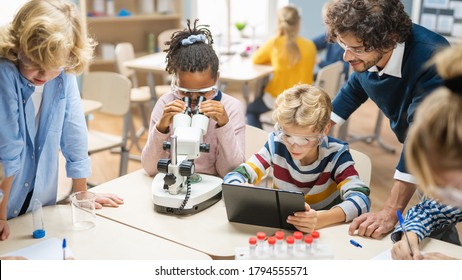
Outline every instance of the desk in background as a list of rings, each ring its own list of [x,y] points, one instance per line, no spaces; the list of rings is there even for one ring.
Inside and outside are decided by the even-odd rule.
[[[234,259],[235,248],[247,246],[249,237],[255,235],[258,231],[262,231],[269,235],[273,235],[278,229],[228,222],[223,199],[204,211],[188,216],[180,216],[163,214],[155,212],[152,199],[151,185],[153,178],[148,176],[143,170],[139,170],[98,186],[91,190],[95,192],[105,193],[109,192],[117,194],[124,198],[124,206],[117,208],[106,208],[99,210],[97,214],[149,233],[168,239],[175,242],[206,253],[215,259]],[[327,244],[333,249],[335,259],[370,259],[391,248],[392,242],[389,236],[380,240],[348,235],[348,224],[341,224],[320,230],[320,242]],[[423,251],[439,251],[455,257],[462,257],[462,248],[454,245],[436,240],[430,239],[423,243]],[[354,239],[361,244],[363,248],[354,247],[349,243],[350,239]]]
[[[273,67],[266,65],[254,65],[250,58],[236,55],[229,56],[225,55],[220,56],[219,78],[220,82],[235,82],[242,83],[242,92],[247,105],[249,101],[249,82],[257,82],[273,73]],[[151,96],[156,97],[155,84],[153,74],[165,74],[166,62],[165,63],[166,53],[162,52],[156,53],[140,57],[130,61],[125,62],[125,66],[138,72],[144,72],[148,74],[147,82],[151,90]]]
[[[144,259],[149,260],[198,259],[207,260],[211,259],[205,254],[169,241],[107,219],[96,216],[96,226],[88,230],[77,230],[73,228],[72,221],[71,207],[68,205],[57,205],[55,206],[48,206],[43,208],[43,216],[46,233],[45,237],[41,239],[34,239],[32,236],[33,227],[32,214],[29,213],[10,220],[8,222],[11,232],[10,237],[4,241],[0,241],[0,256],[37,243],[52,237],[59,239],[66,238],[68,246],[76,259],[114,259],[123,260],[127,259],[138,260]]]

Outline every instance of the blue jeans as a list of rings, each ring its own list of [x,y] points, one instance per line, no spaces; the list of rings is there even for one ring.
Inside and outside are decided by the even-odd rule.
[[[271,110],[271,109],[267,107],[263,101],[262,95],[260,95],[251,103],[247,106],[246,116],[247,118],[247,124],[258,128],[262,128],[262,124],[260,120],[260,115]]]
[[[447,242],[460,246],[461,244],[456,226],[456,224],[450,224],[438,230],[433,231],[429,237],[433,238]]]

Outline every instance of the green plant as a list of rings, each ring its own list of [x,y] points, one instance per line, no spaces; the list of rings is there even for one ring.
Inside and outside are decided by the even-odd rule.
[[[238,31],[243,31],[245,28],[247,24],[245,23],[247,22],[236,22],[235,24],[235,28],[236,27]]]

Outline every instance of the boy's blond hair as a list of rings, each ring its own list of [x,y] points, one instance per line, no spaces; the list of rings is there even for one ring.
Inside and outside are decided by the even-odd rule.
[[[289,126],[291,125],[306,126],[312,127],[315,132],[322,132],[330,121],[330,117],[332,109],[331,99],[325,91],[318,87],[305,84],[300,84],[286,90],[277,97],[275,104],[275,109],[273,113],[273,120],[281,126]]]
[[[427,194],[432,195],[435,187],[438,187],[436,182],[443,182],[438,176],[440,171],[462,170],[462,116],[461,112],[462,104],[462,92],[455,92],[446,87],[441,87],[437,89],[422,102],[416,111],[414,122],[410,128],[407,139],[405,154],[408,168],[417,179],[423,191]],[[440,76],[445,80],[452,79],[459,76],[462,81],[462,44],[451,48],[447,48],[436,54],[433,60]]]
[[[49,70],[64,67],[70,72],[78,74],[82,72],[92,59],[95,43],[91,38],[88,38],[86,27],[83,23],[82,15],[76,6],[68,1],[62,0],[32,0],[25,3],[18,12],[10,25],[5,30],[1,37],[0,46],[0,56],[15,62],[18,60],[18,56],[24,56],[43,70]]]

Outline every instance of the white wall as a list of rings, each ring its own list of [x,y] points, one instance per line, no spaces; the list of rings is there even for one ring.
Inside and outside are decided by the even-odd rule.
[[[9,23],[13,20],[14,16],[18,10],[24,3],[28,1],[29,0],[0,0],[0,27]]]

